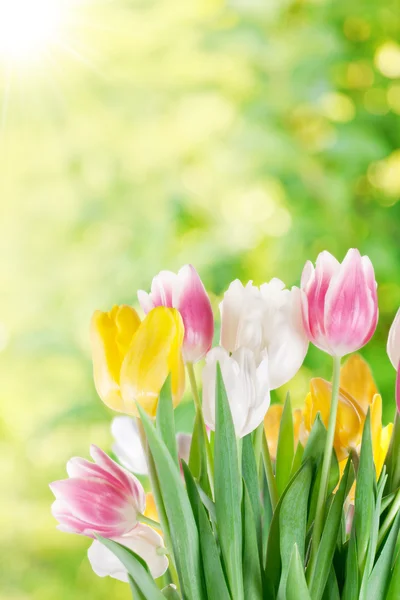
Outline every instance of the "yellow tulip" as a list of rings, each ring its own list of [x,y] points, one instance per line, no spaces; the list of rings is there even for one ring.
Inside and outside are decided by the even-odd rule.
[[[357,448],[360,442],[362,433],[362,426],[365,419],[365,416],[361,408],[353,398],[344,390],[340,388],[335,432],[334,439],[334,447],[339,462],[348,456],[350,449]],[[319,378],[311,379],[310,386],[310,391],[306,398],[305,405],[303,412],[303,419],[300,431],[300,439],[303,445],[305,445],[317,414],[320,413],[322,420],[326,428],[328,425],[331,400],[331,384],[323,379]]]
[[[280,425],[283,411],[283,405],[279,404],[274,404],[269,407],[264,419],[264,429],[268,445],[269,452],[272,460],[276,460],[277,449]],[[299,438],[299,432],[302,419],[302,411],[296,408],[293,412],[294,442],[296,448]]]
[[[97,312],[92,316],[91,335],[95,385],[101,399],[111,408],[117,411],[137,416],[136,401],[140,404],[150,416],[154,417],[157,409],[159,393],[168,375],[171,374],[171,383],[174,406],[180,401],[184,390],[184,367],[181,353],[184,331],[182,320],[177,310],[160,306],[150,311],[141,323],[135,310],[127,306],[115,307],[108,313]]]
[[[369,407],[378,391],[370,368],[367,362],[359,354],[353,354],[343,365],[340,374],[340,385],[352,398],[353,397],[366,415]]]

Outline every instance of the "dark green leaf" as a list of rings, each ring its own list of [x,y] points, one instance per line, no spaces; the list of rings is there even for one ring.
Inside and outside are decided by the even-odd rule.
[[[216,394],[216,420],[215,443],[215,500],[216,512],[220,543],[224,562],[232,595],[237,600],[243,600],[242,561],[242,534],[241,511],[242,482],[239,470],[239,460],[234,426],[219,363],[217,369]]]
[[[394,562],[396,545],[400,526],[400,513],[399,511],[393,524],[384,546],[380,555],[369,578],[366,593],[366,600],[384,600],[387,598],[386,594],[389,588],[391,575],[392,566]]]
[[[262,599],[262,582],[256,528],[254,515],[250,498],[246,484],[243,479],[242,523],[243,521],[243,576],[244,598]]]
[[[276,482],[279,496],[281,496],[290,478],[294,455],[294,436],[292,411],[289,392],[286,399],[282,415],[279,431],[276,460]]]
[[[262,548],[262,529],[261,506],[261,496],[259,488],[259,481],[255,456],[251,439],[251,435],[243,437],[242,456],[242,473],[248,492],[254,516],[260,560],[262,564],[263,553]]]
[[[356,540],[354,528],[353,529],[349,543],[346,564],[346,572],[345,583],[342,598],[342,600],[359,600],[359,588],[358,565],[358,561]]]
[[[304,566],[296,544],[295,544],[292,552],[286,586],[286,600],[311,600],[304,573]]]
[[[162,591],[163,596],[169,600],[181,600],[181,598],[176,589],[176,587],[171,584],[171,585],[166,586]]]
[[[157,410],[156,423],[157,421],[157,428],[163,441],[168,449],[173,460],[178,467],[179,467],[175,430],[174,413],[171,391],[171,383],[169,375],[161,390]]]
[[[400,596],[400,552],[398,552],[396,560],[391,575],[391,580],[389,589],[387,595],[386,600],[399,600]]]
[[[340,600],[340,593],[336,575],[334,568],[331,566],[327,583],[325,587],[324,593],[322,599],[323,600]]]
[[[400,454],[400,413],[396,410],[392,435],[390,444],[385,463],[387,470],[388,478],[385,493],[387,494],[396,490],[400,487],[400,462],[399,458]]]
[[[152,424],[144,410],[138,405],[140,415],[154,461],[171,533],[171,537],[180,581],[183,594],[194,600],[199,600],[203,598],[201,577],[200,551],[198,533],[195,521],[189,500],[181,478],[180,472],[170,455],[167,448]]]
[[[163,600],[163,597],[154,580],[150,574],[147,566],[144,560],[132,551],[115,541],[98,536],[98,540],[112,552],[121,562],[127,570],[135,585],[139,590],[146,600]]]

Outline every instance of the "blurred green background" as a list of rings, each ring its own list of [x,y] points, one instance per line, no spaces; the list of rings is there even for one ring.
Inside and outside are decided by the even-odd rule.
[[[0,431],[1,508],[0,515],[0,597],[9,600],[129,599],[127,585],[94,576],[85,555],[89,540],[57,532],[50,511],[49,481],[64,477],[66,460],[73,455],[87,456],[91,441],[109,450],[111,413],[99,401],[93,389],[88,341],[88,322],[94,308],[108,309],[114,303],[136,303],[136,289],[149,287],[152,276],[163,268],[176,269],[189,261],[197,267],[218,308],[218,298],[233,278],[262,282],[278,275],[288,284],[298,284],[304,262],[326,248],[341,259],[352,245],[370,256],[377,270],[381,316],[376,336],[363,353],[371,363],[384,400],[385,421],[392,418],[394,373],[385,353],[388,328],[400,301],[400,59],[398,6],[395,1],[218,0],[128,0],[64,1],[66,12],[59,37],[38,57],[11,63],[7,56],[0,57],[1,92],[0,185],[1,208]],[[304,397],[310,373],[329,377],[329,357],[310,348],[306,364],[291,387],[298,402]]]

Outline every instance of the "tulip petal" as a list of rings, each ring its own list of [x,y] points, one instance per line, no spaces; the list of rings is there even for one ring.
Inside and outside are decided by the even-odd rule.
[[[125,411],[137,416],[136,400],[150,416],[155,417],[160,391],[170,371],[174,406],[178,403],[182,395],[184,387],[184,368],[181,353],[184,331],[182,320],[177,310],[160,306],[150,311],[138,329],[128,352],[123,362],[121,370],[121,388]]]
[[[340,386],[356,400],[366,414],[369,407],[375,395],[378,391],[370,368],[367,362],[359,354],[353,354],[343,365],[340,372]]]
[[[138,524],[130,534],[120,537],[114,537],[112,539],[130,549],[140,556],[146,562],[153,577],[157,578],[164,574],[168,567],[168,560],[164,553],[157,553],[157,549],[164,546],[162,538],[151,528],[142,524]],[[88,550],[88,558],[94,572],[101,577],[110,576],[124,582],[128,582],[128,575],[126,569],[115,555],[99,541],[95,540]]]
[[[388,339],[387,348],[387,352],[390,360],[393,366],[397,372],[400,361],[400,307],[390,328]]]
[[[127,416],[119,416],[114,418],[111,424],[111,432],[115,440],[112,449],[121,464],[126,468],[135,473],[145,475],[148,473],[147,460],[142,445],[138,429],[135,420]]]

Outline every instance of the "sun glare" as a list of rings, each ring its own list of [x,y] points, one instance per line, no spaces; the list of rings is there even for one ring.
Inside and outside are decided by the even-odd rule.
[[[62,5],[61,0],[0,0],[0,58],[14,62],[35,60],[43,54],[52,44],[57,42],[63,17]]]

